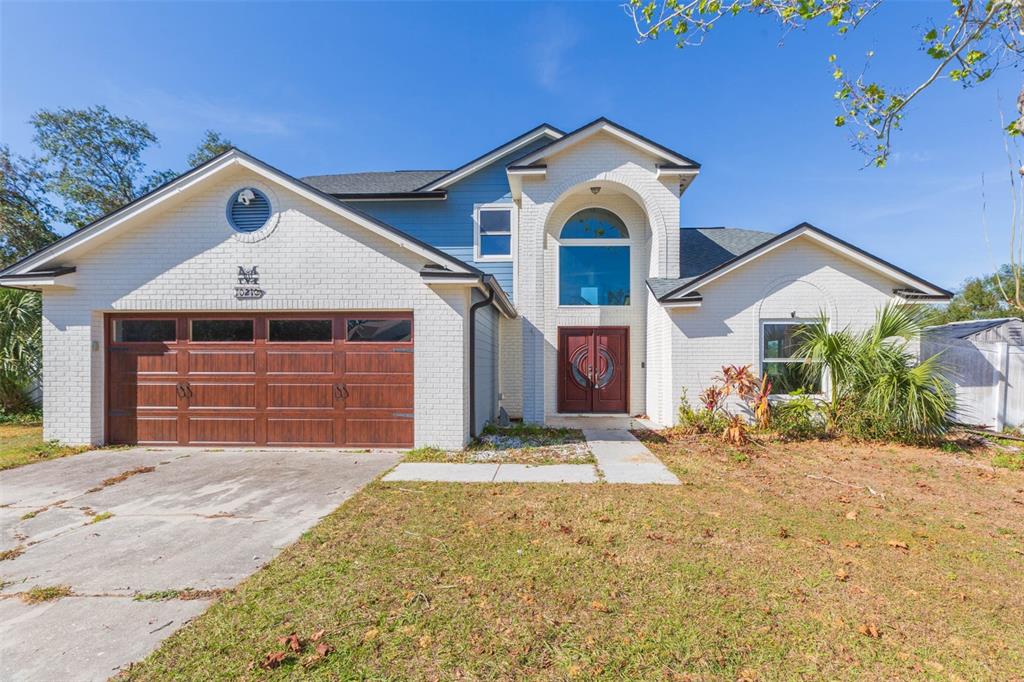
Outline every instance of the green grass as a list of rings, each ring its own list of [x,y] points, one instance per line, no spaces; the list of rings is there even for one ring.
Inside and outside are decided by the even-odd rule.
[[[38,423],[30,424],[0,423],[0,470],[7,469],[79,453],[93,448],[89,446],[70,446],[62,445],[54,441],[49,442],[42,440],[42,427]]]
[[[98,523],[111,518],[115,515],[111,512],[107,511],[93,515],[89,523],[93,524]]]
[[[745,450],[746,461],[711,440],[650,444],[683,481],[682,486],[372,484],[126,674],[132,679],[575,679],[1008,679],[1024,668],[1024,592],[1017,588],[1024,565],[1024,519],[1019,512],[1024,474],[991,468],[934,450],[811,442]],[[878,493],[805,476],[810,473],[872,488]],[[906,473],[917,462],[937,470],[936,477]]]
[[[1018,453],[1002,453],[995,455],[992,459],[993,466],[999,467],[1016,471],[1024,470],[1024,452]]]

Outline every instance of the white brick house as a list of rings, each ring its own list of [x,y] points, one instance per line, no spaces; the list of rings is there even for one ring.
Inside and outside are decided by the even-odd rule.
[[[869,324],[877,308],[890,300],[945,300],[951,294],[807,224],[779,234],[719,228],[679,228],[680,201],[701,168],[694,161],[602,118],[568,134],[544,124],[454,170],[347,174],[296,179],[234,149],[1,272],[0,285],[40,290],[44,298],[44,437],[75,443],[132,442],[162,444],[335,446],[461,446],[502,408],[514,417],[538,423],[560,414],[609,413],[646,414],[657,423],[672,424],[681,393],[695,398],[724,364],[748,364],[771,375],[781,392],[797,388],[786,363],[795,326],[824,312],[835,326]]]

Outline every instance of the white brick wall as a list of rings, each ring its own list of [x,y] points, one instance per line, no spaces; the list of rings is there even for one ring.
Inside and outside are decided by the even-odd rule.
[[[464,287],[426,287],[418,273],[425,260],[384,238],[345,221],[341,217],[243,169],[235,168],[169,202],[167,207],[138,217],[138,226],[67,260],[78,268],[76,290],[47,292],[44,297],[44,436],[72,443],[103,442],[104,394],[103,312],[182,310],[413,310],[415,329],[415,444],[460,447],[468,434],[467,316],[470,292]],[[225,207],[230,194],[240,186],[257,186],[269,195],[280,218],[276,226],[260,240],[236,234],[225,221]],[[266,296],[259,301],[238,301],[233,297],[237,266],[258,266]]]
[[[804,239],[799,239],[750,263],[699,290],[704,298],[702,308],[671,309],[672,378],[670,388],[669,423],[673,423],[683,387],[692,406],[696,406],[699,393],[705,389],[725,364],[751,364],[759,374],[761,357],[760,320],[767,319],[816,318],[821,310],[826,310],[834,330],[849,325],[856,330],[869,326],[874,320],[875,311],[891,299],[894,282],[821,246]]]
[[[635,414],[647,411],[646,371],[641,367],[648,357],[646,332],[648,297],[644,280],[649,276],[678,277],[678,194],[674,181],[657,179],[656,159],[609,135],[599,134],[548,159],[546,176],[542,179],[524,179],[520,214],[517,273],[517,306],[523,319],[521,323],[522,418],[538,423],[557,412],[557,332],[558,326],[589,325],[629,326],[630,330],[630,412]],[[585,206],[601,206],[620,214],[631,233],[632,305],[625,307],[559,308],[556,275],[557,249],[553,238],[573,212]],[[603,186],[602,193],[594,197],[588,189],[595,184]],[[506,325],[506,331],[514,331],[513,325]],[[511,345],[503,341],[503,349]],[[503,377],[514,373],[505,371]]]

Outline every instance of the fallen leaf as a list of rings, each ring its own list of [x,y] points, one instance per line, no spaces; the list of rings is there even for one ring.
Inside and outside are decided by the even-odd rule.
[[[846,520],[856,520],[858,517],[858,513],[854,510],[850,510],[852,511],[848,511],[845,515]]]
[[[790,534],[787,528],[783,527],[779,529],[778,533],[778,537],[785,539],[790,537]]]
[[[858,631],[863,635],[873,638],[880,638],[881,634],[877,625],[873,623],[866,623],[859,626]]]
[[[905,542],[897,540],[889,540],[887,543],[888,546],[904,550],[909,550],[909,545]]]
[[[278,642],[295,652],[301,651],[302,647],[299,639],[295,633],[290,633],[289,635],[278,638]]]
[[[609,611],[609,607],[602,602],[597,600],[593,600],[590,605],[591,609],[600,612],[606,613]]]
[[[380,631],[376,628],[370,628],[363,634],[362,641],[367,642],[372,641],[378,637]]]
[[[860,542],[854,541],[849,541],[844,543],[844,546],[848,548],[859,548],[862,546]]]
[[[838,581],[842,582],[846,582],[849,578],[849,573],[842,569],[836,571],[834,575]]]
[[[309,640],[313,642],[319,641],[325,634],[325,630],[322,629],[315,632],[310,636]]]
[[[260,667],[264,669],[273,669],[279,667],[288,655],[286,651],[280,651],[268,653],[260,663]]]
[[[333,648],[328,643],[324,642],[319,642],[316,647],[316,652],[319,657],[323,657],[332,652]]]

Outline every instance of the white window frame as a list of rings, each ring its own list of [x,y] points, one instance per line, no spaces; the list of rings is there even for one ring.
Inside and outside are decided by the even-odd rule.
[[[809,325],[818,323],[818,319],[788,317],[790,318],[763,318],[759,320],[758,355],[758,376],[763,378],[763,367],[765,363],[793,364],[802,363],[802,359],[793,359],[765,358],[765,325]],[[821,377],[820,392],[806,395],[816,398],[823,398],[828,395],[828,375],[827,368],[823,367]],[[771,393],[770,397],[784,400],[789,397],[789,393]]]
[[[629,237],[609,238],[561,238],[560,235],[566,224],[564,224],[552,238],[556,246],[555,252],[554,273],[555,304],[557,308],[567,309],[590,310],[606,308],[615,310],[628,309],[634,305],[633,268],[633,232],[626,228],[629,233]],[[562,246],[622,246],[629,247],[629,271],[628,275],[630,304],[622,305],[587,305],[561,304],[560,255]],[[587,204],[573,211],[573,215],[588,209],[598,208],[611,212],[622,220],[618,214],[605,206],[598,204]]]
[[[475,204],[473,209],[474,241],[474,262],[508,262],[513,261],[517,248],[517,209],[515,203],[486,203],[484,204]],[[506,255],[482,255],[480,245],[481,241],[480,220],[480,214],[482,210],[503,210],[509,212],[510,253]],[[505,233],[487,233],[491,235],[502,235]]]

